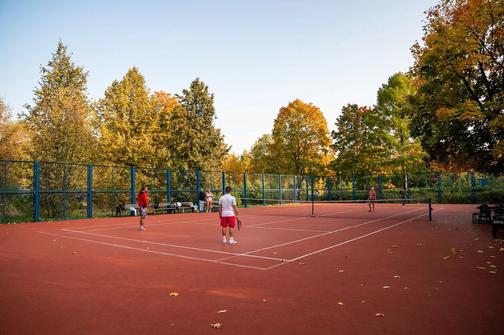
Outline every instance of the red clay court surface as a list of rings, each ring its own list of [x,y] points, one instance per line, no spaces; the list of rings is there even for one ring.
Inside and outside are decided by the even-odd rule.
[[[217,213],[148,216],[145,232],[137,231],[138,218],[131,217],[8,225],[0,225],[0,334],[352,334],[504,334],[504,247],[501,240],[492,239],[489,225],[477,225],[470,223],[474,205],[434,205],[434,222],[428,222],[427,205],[377,205],[375,213],[368,213],[365,205],[317,206],[317,217],[312,218],[308,207],[294,206],[240,209],[244,227],[237,235],[238,245],[222,245]],[[222,323],[222,328],[214,329],[209,324]]]

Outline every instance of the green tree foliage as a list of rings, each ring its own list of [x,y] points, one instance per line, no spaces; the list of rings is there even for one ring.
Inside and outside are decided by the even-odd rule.
[[[172,135],[168,148],[172,155],[174,167],[186,169],[195,168],[208,171],[220,168],[222,161],[229,150],[219,129],[215,127],[214,122],[216,118],[214,104],[214,95],[209,93],[208,86],[203,83],[198,77],[193,81],[188,89],[184,89],[181,95],[177,95],[179,104],[171,113],[170,124]]]
[[[272,173],[276,172],[277,159],[273,157],[272,150],[273,140],[271,134],[265,134],[259,138],[253,145],[250,152],[251,160],[251,170],[256,173]]]
[[[411,49],[416,60],[412,70],[419,87],[414,100],[413,135],[418,136],[424,148],[437,163],[453,169],[472,169],[501,174],[504,170],[504,3],[500,0],[441,0],[440,4],[427,11],[427,23],[424,29],[423,45],[417,44]]]
[[[411,135],[410,124],[411,107],[410,102],[411,97],[415,94],[415,89],[412,81],[406,74],[400,73],[396,73],[388,79],[387,85],[386,83],[378,90],[376,111],[380,114],[383,124],[387,141],[387,147],[389,160],[385,162],[391,172],[396,173],[399,168],[401,173],[405,176],[407,172],[417,171],[422,168],[424,159],[426,155],[419,142],[414,140]]]
[[[29,154],[31,146],[31,139],[27,130],[21,122],[13,122],[11,119],[8,107],[4,100],[0,97],[0,156],[2,160],[29,160]]]
[[[311,174],[322,174],[326,173],[326,168],[331,159],[330,138],[326,120],[319,108],[311,104],[304,103],[302,100],[296,99],[285,107],[281,108],[275,121],[272,133],[273,144],[272,145],[272,152],[277,163],[278,168],[277,173],[302,175]]]
[[[87,75],[83,68],[75,65],[71,60],[67,52],[67,48],[60,40],[56,51],[46,67],[41,68],[41,78],[39,82],[39,87],[35,89],[34,106],[26,105],[27,112],[23,114],[24,124],[31,130],[33,147],[32,159],[57,162],[85,162],[90,160],[94,155],[95,140],[92,134],[91,121],[92,111],[88,102],[86,89]]]
[[[170,142],[173,136],[171,129],[170,121],[171,115],[178,105],[177,98],[163,91],[159,91],[154,93],[152,97],[153,111],[155,117],[153,133],[153,143],[155,152],[154,159],[156,160],[154,165],[161,168],[165,168],[171,165],[172,156],[168,148],[169,148]]]
[[[97,107],[99,142],[100,146],[99,155],[103,162],[123,165],[148,166],[153,166],[155,161],[155,132],[160,126],[157,122],[157,116],[163,108],[158,108],[158,113],[154,112],[153,102],[146,87],[145,79],[135,66],[128,71],[121,81],[115,81],[107,88],[104,99],[100,99]]]
[[[360,107],[354,104],[348,104],[342,108],[342,113],[336,123],[336,130],[331,133],[334,140],[332,147],[336,153],[336,159],[333,163],[334,170],[345,175],[375,175],[388,172],[386,168],[389,159],[387,150],[389,138],[386,129],[386,121],[381,116],[378,110],[368,107]]]

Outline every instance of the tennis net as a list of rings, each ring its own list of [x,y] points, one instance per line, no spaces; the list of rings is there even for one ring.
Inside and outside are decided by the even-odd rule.
[[[389,215],[411,212],[421,215],[423,212],[431,222],[433,210],[431,199],[378,199],[374,201],[362,200],[313,200],[309,201],[303,200],[287,200],[271,199],[241,198],[242,206],[249,208],[253,213],[258,215],[277,216],[309,217],[326,218],[369,218],[369,214],[374,214],[378,216]]]

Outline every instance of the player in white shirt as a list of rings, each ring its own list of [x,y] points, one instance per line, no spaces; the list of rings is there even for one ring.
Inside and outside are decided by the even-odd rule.
[[[236,202],[236,198],[231,195],[231,187],[227,186],[225,190],[226,194],[220,197],[219,202],[219,215],[221,220],[222,234],[223,243],[228,243],[232,245],[238,243],[233,237],[233,230],[236,225],[236,221],[238,218],[238,214]],[[226,237],[226,231],[230,232],[229,233],[229,243]]]

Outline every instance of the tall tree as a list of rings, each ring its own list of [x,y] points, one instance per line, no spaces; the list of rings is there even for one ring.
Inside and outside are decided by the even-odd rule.
[[[333,163],[334,170],[345,175],[376,175],[382,173],[387,172],[384,167],[388,158],[387,144],[388,138],[386,130],[385,121],[375,109],[368,107],[360,107],[354,104],[348,104],[342,108],[342,112],[336,123],[336,130],[331,133],[334,140],[332,147],[336,153],[336,159]]]
[[[215,127],[215,119],[214,96],[210,93],[207,85],[198,78],[193,81],[188,89],[184,89],[181,95],[178,95],[179,105],[171,114],[170,123],[172,134],[172,138],[168,147],[173,156],[174,167],[186,169],[193,168],[204,170],[213,170],[219,168],[223,159],[229,150],[219,129]]]
[[[153,110],[153,104],[146,86],[144,78],[137,68],[133,66],[120,81],[114,81],[105,93],[105,97],[99,101],[97,109],[99,122],[98,127],[100,142],[100,149],[99,154],[102,161],[109,163],[140,166],[153,166],[155,161],[154,133],[159,126],[156,119],[156,114]]]
[[[302,100],[296,99],[285,107],[281,108],[275,121],[272,133],[273,143],[272,147],[274,156],[278,163],[280,173],[303,175],[310,174],[324,174],[325,170],[331,159],[330,139],[326,120],[319,108],[311,104],[304,103]]]
[[[412,172],[423,166],[423,160],[426,155],[419,142],[414,140],[411,135],[410,124],[411,109],[410,100],[415,93],[415,89],[412,81],[405,73],[396,73],[388,79],[387,84],[383,84],[379,91],[378,89],[376,110],[384,121],[383,125],[387,127],[386,133],[388,145],[387,147],[389,160],[386,164],[389,165],[391,172],[395,172],[399,168],[405,179],[405,185],[407,188],[407,172]]]
[[[411,49],[416,61],[412,71],[419,85],[418,93],[413,101],[416,108],[413,120],[413,134],[419,137],[425,149],[436,162],[455,169],[474,169],[487,172],[500,173],[504,171],[504,2],[500,0],[441,0],[439,4],[427,12],[427,23],[424,29],[423,45],[417,44]]]
[[[46,67],[41,68],[41,78],[39,82],[39,87],[34,90],[34,106],[26,105],[27,112],[22,115],[26,125],[33,133],[33,159],[60,162],[85,162],[91,160],[94,155],[93,149],[95,141],[92,134],[91,123],[92,111],[88,102],[86,87],[87,79],[87,74],[82,67],[77,66],[71,61],[70,56],[67,52],[67,48],[60,40],[56,51]]]

